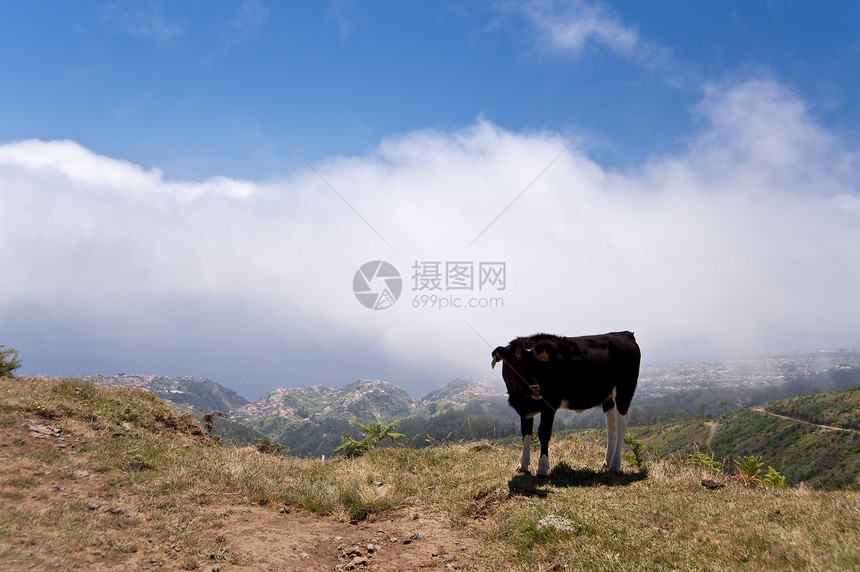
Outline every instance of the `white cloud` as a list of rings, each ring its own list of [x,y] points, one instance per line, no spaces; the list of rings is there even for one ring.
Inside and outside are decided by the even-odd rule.
[[[156,168],[147,170],[128,162],[98,155],[75,142],[67,140],[51,141],[28,140],[4,145],[0,150],[0,162],[10,167],[20,167],[37,177],[53,174],[61,176],[67,183],[83,190],[112,192],[127,196],[137,194],[163,194],[174,199],[193,200],[208,195],[224,195],[239,198],[247,197],[253,192],[254,186],[248,182],[216,176],[201,182],[181,182],[164,180],[162,172]]]
[[[632,55],[638,44],[638,31],[633,27],[623,24],[614,10],[604,3],[575,0],[562,2],[551,0],[537,0],[521,4],[507,5],[508,9],[521,11],[536,29],[540,43],[547,49],[577,55],[591,42],[605,45],[614,51],[627,56]]]
[[[113,2],[103,6],[100,10],[102,18],[111,29],[116,33],[124,34],[151,39],[159,46],[166,47],[171,45],[184,34],[187,27],[187,21],[182,18],[170,18],[163,13],[158,2],[153,2],[145,4],[122,2]]]
[[[536,47],[546,53],[577,58],[589,49],[605,47],[629,62],[645,69],[659,73],[670,85],[687,86],[700,84],[699,74],[695,67],[677,58],[671,48],[653,40],[643,37],[638,27],[624,22],[615,8],[606,3],[593,0],[533,0],[523,3],[502,3],[497,5],[499,10],[522,15],[531,27]]]
[[[340,381],[381,376],[380,368],[403,375],[394,381],[421,395],[420,382],[445,383],[445,375],[483,373],[491,346],[540,330],[573,335],[619,329],[636,330],[647,362],[722,357],[801,347],[855,345],[860,329],[851,308],[860,284],[860,216],[856,153],[812,119],[801,98],[769,78],[712,86],[694,111],[702,127],[683,154],[653,158],[636,173],[609,172],[574,148],[564,155],[467,250],[467,246],[569,143],[552,132],[515,133],[483,120],[457,132],[419,131],[388,138],[369,156],[333,158],[314,167],[367,222],[363,221],[314,173],[306,169],[279,180],[252,183],[216,177],[202,182],[165,180],[161,172],[95,153],[69,141],[27,141],[0,145],[0,266],[7,277],[0,286],[0,341],[15,348],[23,317],[10,321],[22,307],[40,311],[26,327],[37,333],[42,322],[62,344],[77,336],[56,330],[58,322],[91,332],[90,370],[102,368],[98,340],[150,347],[152,355],[171,353],[174,364],[206,350],[205,366],[242,380],[278,377],[278,383],[327,383],[347,368]],[[503,310],[416,310],[410,268],[415,261],[505,261],[509,275]],[[397,265],[404,279],[404,297],[388,311],[368,311],[351,296],[352,277],[358,266],[371,259],[385,259]],[[348,369],[349,364],[387,326],[387,332]]]

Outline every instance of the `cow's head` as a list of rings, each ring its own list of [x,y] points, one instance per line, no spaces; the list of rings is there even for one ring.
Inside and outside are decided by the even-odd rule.
[[[538,376],[554,363],[563,358],[559,351],[563,351],[556,340],[544,336],[532,336],[532,337],[514,339],[508,346],[497,347],[492,353],[492,368],[500,361],[504,361],[509,368],[503,369],[503,376],[510,394],[513,390],[534,399],[541,399],[540,388],[538,381]]]
[[[508,346],[498,347],[493,351],[492,367],[500,361],[514,362],[518,364],[539,366],[539,364],[547,365],[561,361],[565,361],[571,359],[570,348],[554,336],[540,334],[533,336],[516,338]]]

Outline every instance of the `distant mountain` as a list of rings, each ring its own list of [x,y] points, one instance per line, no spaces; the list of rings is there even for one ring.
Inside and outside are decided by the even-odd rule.
[[[146,389],[170,401],[178,408],[198,415],[215,409],[228,413],[231,422],[240,424],[255,432],[242,438],[234,427],[232,442],[241,442],[258,433],[285,445],[296,455],[327,455],[339,445],[344,431],[359,439],[362,435],[352,422],[368,423],[374,421],[405,419],[398,430],[407,434],[413,444],[475,438],[500,438],[519,434],[517,416],[507,403],[506,388],[497,370],[490,376],[457,378],[420,399],[414,398],[395,385],[381,380],[359,380],[341,389],[319,386],[274,389],[252,404],[235,392],[206,379],[189,377],[175,378],[141,375],[92,376],[89,380],[102,385],[132,385]],[[643,366],[631,413],[631,426],[720,415],[740,407],[759,405],[772,400],[860,385],[860,349],[842,349],[789,352],[722,362]],[[601,426],[603,417],[598,409],[580,414],[560,410],[555,423],[556,430]]]
[[[234,410],[230,417],[237,422],[252,424],[262,419],[275,418],[287,419],[296,423],[303,423],[327,417],[331,417],[348,421],[359,421],[363,423],[383,419],[392,419],[408,416],[417,408],[418,402],[403,390],[388,382],[367,379],[354,382],[339,390],[323,386],[314,386],[276,389],[266,394],[255,403],[249,403]]]
[[[296,455],[328,455],[341,443],[341,435],[346,431],[359,438],[359,431],[351,422],[369,423],[373,421],[394,420],[407,417],[417,409],[419,402],[395,385],[379,380],[359,380],[339,390],[323,386],[277,389],[265,394],[258,402],[238,408],[231,413],[230,419],[254,429],[271,440],[284,444]]]
[[[85,378],[86,381],[102,386],[109,387],[131,386],[144,389],[170,402],[179,410],[202,415],[211,411],[221,411],[226,413],[250,403],[247,399],[236,392],[206,378],[194,377],[172,377],[137,374],[118,374],[110,376],[96,375]]]
[[[506,389],[500,375],[494,376],[472,377],[459,377],[452,380],[444,387],[434,391],[424,397],[421,401],[425,403],[450,404],[465,404],[477,397],[500,396],[506,395]]]
[[[420,400],[420,406],[413,415],[425,419],[449,413],[460,412],[468,415],[488,417],[505,420],[513,420],[517,418],[512,408],[508,405],[505,385],[500,377],[485,376],[481,377],[461,377],[453,379],[444,387],[430,393]]]

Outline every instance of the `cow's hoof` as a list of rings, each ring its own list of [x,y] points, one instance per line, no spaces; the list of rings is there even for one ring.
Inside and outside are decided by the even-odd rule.
[[[542,455],[538,464],[537,476],[545,478],[549,476],[549,464],[548,457]]]
[[[516,468],[516,473],[521,474],[527,475],[531,475],[531,473],[529,469],[518,465]]]

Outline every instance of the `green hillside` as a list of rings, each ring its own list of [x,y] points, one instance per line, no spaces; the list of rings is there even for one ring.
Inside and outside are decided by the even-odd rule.
[[[771,466],[785,476],[790,484],[806,483],[812,487],[833,490],[846,488],[860,491],[860,431],[817,426],[809,423],[850,425],[857,409],[850,410],[860,397],[860,387],[851,389],[840,390],[770,402],[758,409],[737,409],[710,422],[665,424],[631,428],[631,432],[644,441],[649,450],[659,449],[661,455],[676,455],[681,459],[697,452],[708,454],[730,471],[735,458],[751,455],[761,457],[764,467]],[[788,420],[769,413],[794,417]]]
[[[860,386],[839,391],[801,396],[789,399],[770,402],[766,407],[768,411],[816,424],[828,425],[856,430],[860,430]]]
[[[787,477],[790,484],[805,482],[814,487],[831,490],[847,488],[860,491],[860,433],[853,431],[842,431],[821,428],[803,423],[779,418],[751,410],[739,410],[729,414],[721,423],[711,442],[711,449],[717,459],[727,460],[737,456],[755,455],[761,456],[765,466],[772,466]]]

